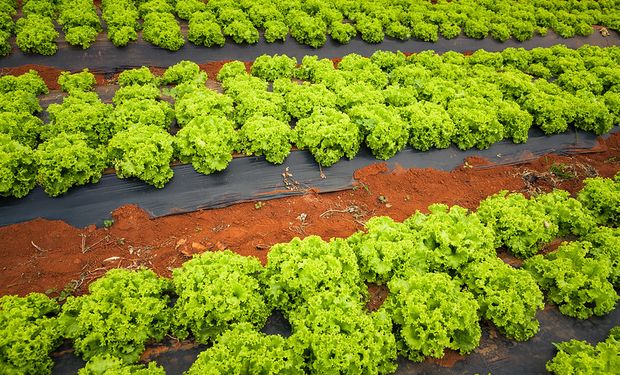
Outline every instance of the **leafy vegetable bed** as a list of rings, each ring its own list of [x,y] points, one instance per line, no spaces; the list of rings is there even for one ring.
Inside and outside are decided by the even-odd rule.
[[[81,232],[81,247],[72,248],[68,226],[64,235],[48,233],[53,247],[66,240],[72,250],[53,260],[54,249],[29,241],[36,255],[13,257],[24,265],[4,268],[7,290],[29,278],[58,271],[61,263],[81,267],[80,276],[51,299],[52,292],[0,297],[0,374],[51,374],[51,354],[63,343],[86,362],[79,374],[164,374],[164,368],[143,358],[146,346],[181,339],[205,349],[186,373],[388,374],[397,371],[399,356],[415,363],[457,352],[464,357],[479,348],[484,336],[501,335],[504,342],[537,340],[546,303],[574,322],[617,316],[620,282],[620,178],[588,178],[577,195],[559,189],[545,194],[534,189],[531,180],[562,178],[576,171],[554,163],[547,174],[520,176],[531,188],[528,195],[495,190],[483,202],[462,200],[466,207],[434,204],[400,222],[383,215],[365,221],[363,231],[326,240],[305,232],[307,215],[302,212],[287,228],[305,237],[263,243],[256,230],[250,246],[268,251],[266,265],[228,250],[221,242],[187,244],[188,231],[203,232],[197,225],[165,238],[167,245],[192,260],[167,264],[170,278],[159,276],[149,247],[135,247],[123,238],[111,238],[107,229],[88,228]],[[368,57],[353,53],[335,61],[309,56],[261,55],[252,65],[232,60],[211,78],[193,61],[181,61],[159,74],[146,67],[124,71],[113,81],[118,87],[109,103],[95,92],[96,78],[87,70],[62,73],[58,79],[63,101],[41,108],[40,98],[50,90],[36,71],[0,77],[0,193],[3,210],[15,206],[38,185],[50,197],[57,197],[80,185],[96,194],[104,169],[113,168],[117,177],[161,189],[174,177],[173,163],[205,175],[226,171],[235,151],[278,165],[286,161],[293,146],[310,153],[321,173],[344,158],[353,159],[362,147],[379,160],[390,160],[407,146],[419,152],[450,148],[487,150],[499,142],[525,143],[533,131],[552,136],[573,129],[593,135],[609,134],[620,120],[620,47],[509,48],[496,53],[479,50],[471,54],[422,52],[412,55],[378,50]],[[396,43],[410,39],[422,45],[461,36],[476,39],[525,41],[551,31],[560,37],[587,36],[597,29],[599,39],[618,29],[619,1],[358,1],[103,0],[98,8],[93,0],[23,0],[0,0],[0,55],[7,56],[16,44],[23,53],[0,59],[0,66],[10,66],[25,56],[29,64],[57,54],[59,35],[70,45],[87,50],[105,32],[114,46],[125,47],[140,39],[168,52],[183,49],[186,41],[205,48],[263,42],[281,47],[290,34],[297,47],[319,48],[327,43]],[[557,374],[585,371],[612,373],[618,368],[618,326],[595,348],[577,340],[557,345],[558,354],[546,367]],[[98,259],[99,268],[80,264],[82,256],[103,242],[141,259],[121,269],[124,255]],[[280,313],[291,327],[290,335],[267,334],[265,324],[274,311]],[[343,210],[332,208],[319,216],[336,212],[350,214],[360,226],[361,208],[351,205]],[[300,184],[287,167],[281,175],[286,187],[299,191]],[[370,288],[385,290],[387,298],[369,305]],[[2,241],[9,255],[24,250],[6,236]],[[87,246],[88,235],[100,231],[108,234]],[[93,280],[86,295],[72,295],[79,287]],[[139,220],[131,216],[120,230],[131,230]],[[376,200],[389,209],[394,204],[381,194]],[[581,167],[589,177],[599,173],[588,164]],[[227,228],[222,220],[211,232]],[[105,56],[97,49],[82,54]]]
[[[185,43],[179,19],[187,26],[187,38],[192,44],[209,47],[223,46],[227,38],[237,44],[256,44],[262,36],[267,43],[286,40],[289,35],[300,43],[316,48],[323,46],[328,35],[337,43],[345,44],[358,35],[367,43],[378,43],[387,37],[400,40],[415,39],[431,42],[437,41],[440,35],[447,39],[455,38],[462,33],[471,38],[482,39],[488,36],[503,42],[511,38],[521,41],[531,39],[535,34],[544,35],[551,29],[564,38],[592,34],[594,25],[601,25],[613,30],[618,30],[618,4],[616,0],[571,2],[567,1],[441,1],[434,3],[425,0],[387,1],[370,1],[366,0],[346,1],[337,0],[310,2],[294,0],[284,1],[263,0],[253,1],[147,0],[105,0],[101,2],[102,22],[92,0],[24,0],[18,20],[14,21],[18,9],[16,0],[3,0],[0,10],[0,54],[7,55],[11,50],[10,38],[16,34],[16,44],[22,51],[46,55],[56,54],[58,33],[54,23],[61,25],[66,43],[86,49],[94,42],[105,24],[108,39],[116,46],[123,47],[138,39],[140,32],[143,40],[173,52],[179,50]]]
[[[368,220],[365,230],[346,239],[324,241],[315,235],[271,247],[266,268],[252,257],[243,257],[227,251],[209,252],[195,257],[173,272],[172,280],[158,277],[151,270],[115,270],[91,284],[88,295],[70,298],[60,307],[43,295],[34,293],[24,298],[5,296],[0,301],[4,343],[0,347],[0,366],[10,371],[48,373],[52,362],[47,355],[64,337],[72,340],[77,353],[89,362],[81,374],[98,373],[93,369],[133,367],[147,342],[162,340],[167,331],[180,338],[191,336],[198,342],[214,345],[200,355],[189,374],[216,368],[225,373],[288,372],[393,373],[397,353],[417,362],[426,357],[441,357],[447,347],[466,355],[478,346],[481,338],[480,319],[491,322],[504,336],[520,342],[534,337],[540,328],[535,314],[544,306],[544,295],[566,315],[580,319],[605,315],[614,309],[618,299],[618,225],[620,221],[620,174],[613,179],[589,178],[575,200],[562,190],[526,199],[520,194],[501,193],[487,198],[474,214],[458,206],[432,205],[427,215],[417,212],[402,223],[383,216]],[[292,326],[293,334],[288,338],[258,333],[272,309],[281,310]],[[368,281],[387,285],[391,294],[376,312],[365,309]],[[495,248],[503,243],[514,255],[525,259],[523,268],[515,268],[497,259]],[[574,235],[576,240],[564,243],[551,253],[534,255],[553,238]],[[596,368],[613,370],[614,358],[602,356]],[[163,373],[151,363],[146,373]],[[514,201],[512,210],[503,208]]]
[[[195,63],[185,61],[171,67],[160,77],[143,68],[124,71],[118,78],[120,89],[114,94],[113,105],[105,104],[92,90],[95,80],[88,71],[62,74],[58,83],[68,95],[62,103],[48,106],[49,123],[43,125],[34,114],[42,110],[36,96],[48,90],[35,72],[1,78],[0,108],[7,119],[2,131],[4,152],[7,162],[2,167],[1,195],[24,197],[38,182],[51,197],[63,194],[72,186],[98,181],[105,166],[113,166],[120,178],[135,177],[157,187],[163,187],[173,176],[169,163],[175,159],[192,164],[197,171],[207,174],[225,169],[235,150],[265,157],[269,162],[280,163],[289,155],[291,144],[310,151],[320,165],[328,167],[344,157],[353,158],[363,142],[378,159],[388,159],[408,144],[421,151],[448,147],[452,142],[461,149],[477,148],[484,149],[505,138],[518,143],[526,141],[529,128],[536,124],[545,134],[562,133],[571,126],[597,134],[606,134],[618,121],[620,97],[617,78],[618,48],[581,47],[577,51],[557,46],[532,50],[508,49],[500,53],[477,51],[470,58],[451,51],[442,55],[426,52],[407,57],[403,54],[379,51],[367,58],[352,54],[342,59],[336,69],[331,62],[307,55],[298,67],[296,59],[283,56],[263,56],[255,61],[249,76],[243,63],[236,61],[224,65],[217,75],[225,94],[205,88],[207,77]],[[167,133],[174,118],[181,129],[175,136]],[[164,96],[174,99],[174,107],[163,100]],[[291,120],[296,124],[294,130],[287,126]]]

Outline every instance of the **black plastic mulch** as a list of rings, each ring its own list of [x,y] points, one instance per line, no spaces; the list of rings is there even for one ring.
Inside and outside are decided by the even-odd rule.
[[[367,148],[363,148],[353,160],[342,160],[331,167],[321,169],[308,151],[293,151],[282,165],[274,165],[265,161],[263,157],[242,157],[233,159],[227,170],[209,175],[198,174],[191,165],[181,165],[173,167],[175,177],[161,190],[135,179],[121,180],[113,174],[104,175],[99,183],[75,187],[60,197],[49,198],[39,186],[23,199],[0,198],[0,226],[28,221],[36,218],[59,219],[77,227],[84,227],[92,224],[101,225],[105,219],[111,218],[111,212],[122,205],[136,204],[154,217],[190,212],[195,210],[228,206],[239,202],[270,199],[303,194],[310,189],[326,192],[341,191],[353,187],[353,173],[359,169],[381,161],[374,158]],[[593,134],[575,130],[552,136],[546,136],[536,128],[531,128],[529,140],[523,144],[515,144],[510,141],[496,143],[486,150],[473,149],[462,152],[453,146],[447,149],[422,152],[407,148],[386,162],[391,169],[397,165],[406,168],[432,168],[442,170],[451,170],[462,164],[465,158],[472,156],[483,157],[496,164],[513,164],[530,160],[548,153],[569,154],[588,152],[599,143]],[[288,169],[290,176],[285,179],[282,174]]]
[[[352,53],[369,56],[377,50],[413,52],[432,50],[441,53],[448,51],[467,52],[482,49],[489,51],[501,51],[509,47],[522,47],[528,49],[563,44],[571,48],[577,48],[585,44],[605,47],[620,44],[620,34],[614,31],[609,31],[610,36],[604,37],[596,30],[588,37],[581,36],[565,39],[550,31],[546,36],[536,36],[526,42],[519,42],[513,39],[503,42],[488,38],[480,40],[461,36],[449,40],[441,38],[435,43],[412,39],[404,41],[389,38],[385,38],[383,42],[375,44],[366,43],[358,36],[345,45],[335,42],[328,35],[326,45],[317,49],[301,44],[290,37],[284,42],[267,43],[263,38],[256,44],[251,45],[234,43],[230,40],[222,47],[207,48],[194,45],[188,42],[178,51],[172,52],[149,44],[140,39],[122,48],[117,48],[101,34],[96,42],[88,49],[70,46],[65,43],[59,43],[59,50],[54,56],[43,56],[24,53],[15,47],[9,56],[0,58],[0,68],[18,67],[27,64],[33,64],[50,66],[65,70],[81,70],[85,68],[102,73],[112,73],[129,68],[143,66],[167,67],[184,60],[190,60],[199,63],[230,60],[252,61],[262,55],[286,54],[290,57],[296,57],[300,63],[305,55],[316,55],[322,58],[337,58]]]

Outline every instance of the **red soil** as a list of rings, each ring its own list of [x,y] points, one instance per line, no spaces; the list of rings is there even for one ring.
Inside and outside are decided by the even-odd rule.
[[[33,291],[61,290],[66,287],[77,287],[77,292],[82,294],[89,282],[104,274],[109,268],[148,266],[160,274],[170,277],[171,269],[179,266],[195,253],[229,248],[239,254],[256,256],[265,264],[269,247],[276,243],[288,241],[297,236],[318,235],[325,239],[347,236],[363,228],[362,223],[373,215],[386,215],[401,221],[417,210],[425,211],[431,203],[442,203],[475,209],[480,200],[503,189],[533,193],[558,187],[574,193],[582,187],[582,179],[596,174],[610,178],[620,170],[620,134],[615,134],[598,148],[598,152],[567,157],[550,155],[517,166],[490,166],[483,160],[471,159],[461,167],[449,172],[426,169],[397,169],[390,171],[381,162],[354,173],[357,183],[354,189],[335,193],[319,194],[315,192],[301,196],[271,200],[260,204],[244,203],[225,208],[199,211],[192,213],[153,219],[136,206],[124,206],[113,212],[114,224],[108,229],[90,227],[83,229],[75,228],[63,222],[42,219],[0,228],[0,241],[3,258],[3,267],[0,273],[0,295],[11,294],[24,295]],[[549,168],[560,163],[577,178],[563,180],[549,173]],[[377,296],[371,305],[380,305],[383,296]]]

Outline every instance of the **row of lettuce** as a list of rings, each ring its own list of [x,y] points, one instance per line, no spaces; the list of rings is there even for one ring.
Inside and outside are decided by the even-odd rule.
[[[482,149],[507,138],[517,143],[526,142],[531,127],[536,126],[548,135],[565,132],[570,127],[604,135],[620,122],[620,47],[582,47],[577,50],[557,46],[529,51],[511,48],[497,54],[481,50],[468,57],[451,51],[440,56],[430,51],[408,56],[398,52],[376,52],[369,58],[354,54],[347,55],[335,66],[331,60],[305,57],[298,66],[296,59],[285,56],[261,56],[253,64],[249,75],[243,62],[227,62],[216,75],[224,93],[208,88],[215,85],[195,63],[184,61],[167,69],[162,76],[156,76],[146,67],[121,72],[111,105],[104,103],[94,90],[95,78],[90,72],[63,73],[57,82],[67,94],[62,103],[48,105],[49,122],[45,124],[35,115],[42,110],[37,95],[49,91],[36,72],[0,77],[0,195],[20,197],[27,195],[37,183],[51,196],[58,196],[73,186],[98,181],[106,167],[114,167],[119,178],[135,177],[161,189],[173,176],[171,160],[191,163],[198,173],[208,174],[226,169],[235,151],[264,157],[270,163],[283,164],[293,145],[310,152],[321,166],[330,166],[344,157],[353,158],[364,143],[377,159],[388,159],[409,145],[421,151],[454,145],[463,150],[475,147]],[[174,136],[170,133],[173,121],[180,130]]]
[[[8,55],[11,51],[10,38],[15,34],[15,42],[22,51],[44,55],[53,55],[58,51],[57,39],[59,35],[55,22],[62,27],[63,34],[67,43],[85,48],[89,47],[103,29],[96,9],[92,0],[23,0],[20,15],[15,23],[14,18],[17,13],[18,0],[0,0],[0,55]]]
[[[620,335],[620,325],[611,329],[606,340],[599,343],[594,347],[587,342],[582,340],[572,340],[555,344],[558,352],[554,358],[547,363],[546,367],[548,371],[558,375],[563,374],[574,374],[578,373],[587,374],[599,374],[608,373],[612,374],[614,370],[620,368]]]
[[[290,35],[298,42],[317,48],[325,44],[328,36],[343,45],[358,35],[367,43],[378,43],[389,37],[404,40],[414,38],[431,42],[437,41],[440,35],[449,40],[463,34],[469,37],[481,39],[490,36],[503,42],[513,37],[520,41],[528,40],[536,34],[545,35],[550,28],[564,38],[592,34],[594,25],[602,25],[615,30],[620,27],[620,5],[617,0],[585,1],[537,0],[524,1],[488,0],[484,1],[464,0],[458,1],[392,0],[323,0],[319,1],[277,0],[102,0],[101,5],[101,16],[107,27],[107,37],[115,46],[124,46],[137,39],[140,29],[144,40],[156,46],[174,51],[179,49],[186,43],[178,19],[188,20],[187,38],[191,43],[208,47],[223,46],[229,37],[236,43],[258,43],[261,33],[267,42],[284,41]],[[61,25],[66,43],[88,49],[103,29],[97,9],[91,0],[23,0],[19,19],[14,22],[17,11],[17,0],[0,0],[0,54],[5,55],[11,52],[10,38],[15,32],[17,46],[24,52],[51,55],[56,54],[58,34],[53,21]]]
[[[589,178],[575,199],[562,189],[528,198],[519,193],[501,192],[482,201],[476,213],[458,206],[431,205],[426,213],[417,212],[402,223],[383,216],[369,219],[364,230],[344,239],[323,240],[316,235],[272,246],[265,267],[257,259],[223,251],[202,253],[172,271],[172,279],[161,278],[150,270],[113,269],[89,286],[89,294],[68,298],[62,306],[42,293],[32,293],[25,297],[5,296],[0,299],[0,367],[7,373],[49,373],[53,363],[48,355],[65,339],[71,340],[76,353],[89,363],[79,374],[127,373],[159,374],[164,372],[152,362],[147,368],[136,364],[148,343],[160,341],[167,335],[213,346],[203,351],[187,374],[301,374],[306,373],[387,374],[395,371],[397,354],[418,362],[427,357],[442,357],[446,348],[468,354],[481,344],[481,319],[488,321],[510,340],[527,341],[540,330],[536,314],[545,306],[544,300],[557,305],[562,314],[581,319],[605,315],[614,309],[619,298],[615,288],[620,287],[620,174],[613,179]],[[274,309],[281,311],[291,324],[292,336],[267,335],[260,332]],[[368,311],[368,283],[384,284],[390,289],[386,302]],[[504,263],[495,253],[501,245],[525,261],[520,269]],[[555,238],[575,237],[574,242],[563,242],[555,251],[539,255],[540,250]],[[618,358],[600,356],[601,370],[611,371]],[[575,372],[561,371],[558,363],[550,367],[559,374]]]

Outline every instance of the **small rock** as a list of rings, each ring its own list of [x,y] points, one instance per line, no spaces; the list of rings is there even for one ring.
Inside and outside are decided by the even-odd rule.
[[[179,240],[178,240],[175,247],[175,250],[179,248],[179,247],[183,245],[188,241],[184,238]]]
[[[191,258],[193,256],[193,252],[188,249],[185,246],[183,249],[179,250],[180,253],[185,256],[189,258]]]
[[[204,251],[207,249],[206,246],[205,246],[198,242],[192,242],[192,247],[194,250],[203,252]]]

